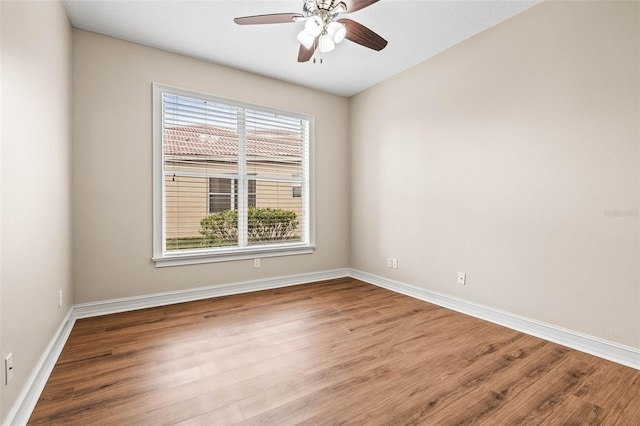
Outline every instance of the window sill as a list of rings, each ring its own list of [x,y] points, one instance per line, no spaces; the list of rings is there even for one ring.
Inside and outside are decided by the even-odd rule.
[[[162,256],[151,258],[155,263],[156,268],[164,267],[232,261],[271,257],[276,257],[293,255],[312,254],[315,248],[314,245],[303,244],[305,245],[290,245],[278,247],[260,247],[236,248],[221,250],[214,252],[193,252],[195,251],[166,254]]]

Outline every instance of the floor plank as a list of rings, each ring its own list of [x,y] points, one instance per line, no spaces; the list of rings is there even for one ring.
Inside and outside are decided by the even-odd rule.
[[[235,424],[251,425],[322,424],[425,424],[432,425],[573,424],[640,425],[640,371],[623,366],[349,278],[335,280],[198,301],[86,319],[77,321],[30,419],[29,424],[116,425],[190,425]]]

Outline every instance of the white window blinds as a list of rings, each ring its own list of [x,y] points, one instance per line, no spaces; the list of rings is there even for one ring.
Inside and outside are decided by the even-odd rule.
[[[269,249],[310,244],[309,181],[310,135],[310,119],[289,113],[239,104],[203,95],[178,93],[179,91],[162,90],[158,97],[161,104],[161,120],[160,124],[162,187],[161,201],[162,217],[162,255],[217,254],[264,251]]]

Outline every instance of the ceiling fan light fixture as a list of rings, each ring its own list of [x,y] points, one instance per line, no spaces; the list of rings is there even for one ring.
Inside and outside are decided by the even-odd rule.
[[[331,38],[334,43],[337,44],[344,40],[346,33],[346,27],[343,23],[335,22],[330,22],[327,26],[327,32]]]
[[[346,12],[347,10],[346,4],[344,2],[340,2],[332,8],[330,12],[333,14],[337,14]]]
[[[297,37],[298,41],[308,49],[311,48],[315,40],[315,37],[311,36],[307,31],[303,30],[297,35]]]
[[[342,13],[352,13],[378,2],[380,0],[303,0],[302,13],[277,13],[238,17],[234,18],[234,22],[239,25],[275,24],[304,22],[304,28],[296,35],[299,42],[298,57],[298,63],[307,62],[313,58],[315,63],[315,52],[325,53],[334,50],[337,44],[348,38],[351,42],[376,51],[384,49],[389,44],[386,40],[365,26],[353,20],[339,17]],[[319,62],[322,63],[322,55]]]
[[[330,35],[329,34],[325,34],[320,37],[319,45],[319,49],[321,53],[324,53],[329,52],[335,49],[335,44]]]
[[[306,12],[310,15],[313,15],[318,9],[315,0],[305,0],[304,4],[303,9]]]
[[[305,31],[311,36],[315,38],[321,34],[324,26],[321,18],[317,16],[313,16],[305,22]]]

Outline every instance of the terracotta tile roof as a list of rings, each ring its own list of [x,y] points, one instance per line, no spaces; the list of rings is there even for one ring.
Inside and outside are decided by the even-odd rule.
[[[237,156],[236,129],[200,124],[188,126],[165,127],[163,134],[163,147],[165,155],[228,156]],[[247,131],[247,155],[261,157],[266,156],[271,157],[276,156],[301,157],[302,142],[300,135],[292,132],[269,130]]]

